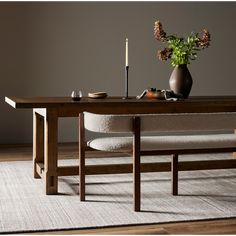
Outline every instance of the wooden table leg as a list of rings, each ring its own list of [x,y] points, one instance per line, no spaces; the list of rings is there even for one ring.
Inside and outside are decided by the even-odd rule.
[[[44,120],[42,116],[40,115],[34,110],[33,113],[33,174],[34,178],[40,178],[40,175],[37,173],[36,164],[40,162],[41,163],[45,162],[44,161]]]
[[[45,177],[46,193],[47,195],[52,194],[57,194],[58,190],[58,178],[57,169],[58,151],[57,147],[58,135],[58,121],[57,110],[53,109],[47,109],[47,111],[44,118],[44,147],[45,167]]]

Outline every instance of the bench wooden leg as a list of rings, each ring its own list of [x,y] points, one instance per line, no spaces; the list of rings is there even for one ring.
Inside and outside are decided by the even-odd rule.
[[[236,152],[233,152],[233,158],[236,159]],[[236,136],[236,128],[234,131],[234,132]]]
[[[172,159],[171,165],[172,181],[172,194],[174,195],[178,195],[178,154],[173,154]]]
[[[79,115],[79,175],[80,183],[79,181],[80,191],[80,201],[85,201],[85,138],[84,121],[84,115],[85,114],[81,113]]]
[[[141,197],[140,198],[141,192],[141,185],[140,181],[141,175],[140,170],[141,172],[140,163],[140,117],[134,117],[134,127],[133,146],[133,177],[134,189],[133,193],[134,203],[134,211],[138,212],[140,211]]]

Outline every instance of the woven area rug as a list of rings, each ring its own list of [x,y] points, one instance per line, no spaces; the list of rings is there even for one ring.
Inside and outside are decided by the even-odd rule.
[[[0,162],[0,232],[19,232],[53,230],[66,229],[79,229],[138,224],[145,224],[165,222],[172,222],[219,218],[236,217],[236,170],[231,169],[227,170],[198,171],[190,172],[181,172],[179,184],[179,196],[172,196],[171,192],[170,173],[146,173],[142,174],[142,212],[134,212],[132,204],[132,174],[127,174],[105,175],[87,176],[86,201],[80,203],[78,195],[78,176],[64,177],[59,177],[59,195],[45,196],[43,181],[40,179],[33,179],[32,174],[32,162],[28,161],[19,161],[17,162]],[[232,158],[232,154],[219,154],[217,155],[200,155],[202,159]],[[95,159],[89,158],[88,164],[95,163],[107,163],[108,159],[99,158]],[[130,158],[109,158],[111,163],[118,162],[130,162]],[[75,160],[60,161],[60,165],[76,164]],[[145,162],[153,161],[153,157],[145,157]],[[166,161],[167,157],[158,157],[158,160]],[[196,158],[193,156],[186,156],[185,159],[191,159]]]

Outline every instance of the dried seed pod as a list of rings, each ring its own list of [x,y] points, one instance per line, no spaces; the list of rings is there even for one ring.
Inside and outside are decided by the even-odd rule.
[[[208,30],[204,29],[203,28],[203,33],[202,38],[200,38],[198,42],[198,46],[199,46],[203,49],[209,47],[211,39],[210,38],[210,34]]]
[[[160,60],[165,61],[169,58],[171,57],[172,53],[172,49],[166,48],[162,49],[164,50],[158,50],[157,55]]]
[[[157,40],[164,41],[166,40],[166,32],[163,30],[162,25],[160,21],[156,21],[154,27],[154,36]]]

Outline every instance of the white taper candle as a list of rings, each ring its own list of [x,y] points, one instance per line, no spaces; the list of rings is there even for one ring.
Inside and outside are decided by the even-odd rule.
[[[126,38],[126,49],[125,53],[126,51],[125,56],[125,66],[128,67],[129,66],[128,61],[128,38]]]

